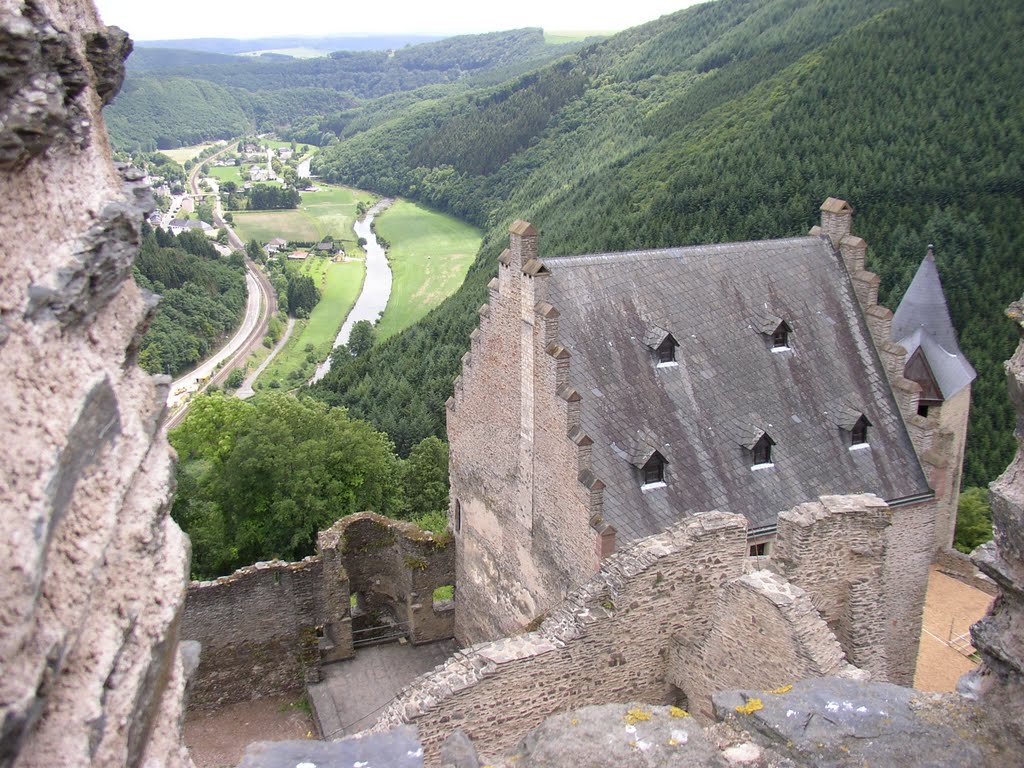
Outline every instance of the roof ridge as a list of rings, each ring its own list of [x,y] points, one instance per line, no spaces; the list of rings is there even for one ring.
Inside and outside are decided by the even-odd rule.
[[[685,246],[672,246],[663,248],[600,252],[584,254],[555,256],[544,256],[544,263],[554,266],[635,260],[639,258],[672,258],[691,253],[706,253],[710,251],[719,251],[726,252],[754,246],[761,247],[773,244],[788,244],[797,242],[820,243],[822,239],[813,235],[802,235],[793,237],[762,240],[732,241],[724,243],[700,244]]]

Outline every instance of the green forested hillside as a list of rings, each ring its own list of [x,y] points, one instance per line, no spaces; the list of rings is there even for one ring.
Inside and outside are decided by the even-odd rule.
[[[190,231],[175,236],[161,230],[152,230],[145,224],[141,246],[133,269],[135,280],[142,287],[160,295],[162,299],[140,347],[139,364],[150,373],[181,374],[209,356],[218,342],[239,325],[246,303],[244,260],[240,257],[222,258],[204,234]]]
[[[581,44],[547,45],[541,29],[522,29],[481,35],[461,36],[407,47],[394,51],[338,51],[328,57],[289,61],[267,61],[254,58],[176,50],[140,48],[128,59],[128,76],[120,94],[104,113],[116,149],[152,151],[262,131],[284,132],[294,124],[306,125],[312,117],[338,113],[367,99],[439,84],[458,84],[479,75],[531,63],[537,65],[579,48]],[[304,143],[322,143],[335,137],[330,133],[304,131]]]
[[[875,0],[853,4],[830,0],[718,0],[625,32],[511,83],[411,105],[394,119],[376,121],[319,154],[317,168],[329,178],[387,194],[403,193],[487,227],[483,249],[462,290],[418,325],[359,358],[339,360],[315,393],[386,430],[403,452],[427,434],[443,434],[445,402],[511,220],[526,217],[540,228],[544,255],[784,236],[807,232],[827,195],[843,196],[856,206],[855,230],[869,242],[869,266],[882,276],[882,300],[894,308],[930,242],[934,245],[963,348],[978,370],[965,484],[982,485],[1003,469],[1012,451],[1012,415],[1007,402],[1001,362],[1013,351],[1014,333],[1001,312],[1024,286],[1024,66],[1018,50],[1024,7],[1014,0]]]

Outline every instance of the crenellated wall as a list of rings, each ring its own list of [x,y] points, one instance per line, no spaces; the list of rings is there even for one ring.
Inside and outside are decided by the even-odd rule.
[[[151,195],[136,173],[120,172],[112,163],[100,108],[118,93],[131,45],[123,31],[104,26],[87,0],[2,0],[0,7],[0,388],[0,570],[0,766],[84,765],[105,766],[190,766],[180,735],[185,670],[176,648],[188,561],[188,542],[168,515],[173,476],[171,452],[159,429],[166,397],[166,378],[152,378],[135,365],[138,346],[156,302],[130,279],[144,213],[153,207]]]
[[[537,231],[525,222],[515,222],[510,231],[510,247],[499,258],[499,275],[489,286],[489,303],[480,308],[480,327],[471,334],[471,349],[463,358],[462,373],[447,404],[448,435],[451,451],[450,473],[451,527],[455,535],[458,594],[455,610],[456,636],[464,643],[472,643],[517,631],[563,599],[570,589],[594,575],[602,556],[614,551],[614,531],[600,519],[602,486],[590,472],[590,439],[579,429],[580,394],[568,386],[569,351],[557,345],[558,313],[546,300],[546,270],[538,259]],[[460,457],[487,456],[487,462],[462,461]]]

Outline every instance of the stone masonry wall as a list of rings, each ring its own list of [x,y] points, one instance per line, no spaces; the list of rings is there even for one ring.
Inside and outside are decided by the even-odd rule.
[[[399,622],[406,624],[410,641],[419,644],[453,637],[454,615],[450,608],[434,607],[433,591],[440,586],[454,586],[454,551],[448,535],[436,535],[411,523],[393,520],[370,511],[344,517],[318,536],[318,548],[326,563],[337,562],[340,568],[329,582],[325,576],[324,590],[332,589],[344,581],[344,604],[337,606],[344,610],[331,616],[333,622],[340,614],[345,621],[349,620],[348,593],[359,593],[366,611],[386,612]]]
[[[594,575],[600,559],[600,537],[590,522],[600,497],[600,483],[584,483],[589,473],[589,439],[579,432],[579,395],[567,387],[569,353],[556,345],[558,312],[544,302],[545,273],[538,269],[538,234],[528,223],[516,222],[510,232],[510,247],[499,259],[499,277],[490,284],[490,301],[480,309],[480,326],[471,336],[471,347],[447,405],[448,434],[450,446],[451,518],[456,541],[457,600],[455,606],[456,637],[468,644],[518,631],[563,599],[570,590]]]
[[[195,709],[214,708],[225,704],[301,689],[305,681],[305,670],[316,665],[318,649],[317,628],[327,621],[323,597],[322,563],[318,557],[311,557],[296,563],[274,561],[247,567],[213,581],[193,583],[189,588],[182,627],[182,638],[200,642],[202,646],[199,665],[190,689],[189,707]]]
[[[130,269],[137,252],[142,215],[153,206],[147,189],[114,168],[100,110],[119,90],[131,45],[123,31],[102,26],[91,3],[81,0],[0,0],[0,390],[0,561],[4,576],[0,581],[0,766],[87,765],[98,766],[191,765],[180,739],[184,668],[177,651],[178,627],[188,563],[188,542],[168,515],[173,473],[169,447],[159,431],[167,380],[151,378],[136,366],[138,344],[156,301],[133,284]]]
[[[886,594],[894,596],[886,622],[887,680],[906,685],[912,685],[930,564],[935,553],[950,547],[956,513],[970,399],[970,387],[942,407],[930,409],[928,418],[917,415],[921,386],[904,376],[907,359],[906,350],[890,340],[893,312],[878,303],[879,277],[866,269],[867,244],[852,233],[853,210],[849,205],[841,215],[827,209],[822,207],[821,225],[811,229],[811,234],[827,235],[845,265],[863,311],[867,327],[891,386],[895,400],[935,498],[894,508],[892,523],[887,532],[889,554],[883,576]]]
[[[768,690],[779,689],[803,679],[834,675],[851,670],[839,644],[805,592],[769,571],[762,569],[725,584],[712,627],[697,648],[678,640],[670,646],[668,678],[685,693],[689,711],[709,719],[713,716],[712,695],[718,690],[738,686]]]
[[[599,573],[545,621],[538,631],[478,645],[457,653],[444,667],[412,683],[382,714],[375,731],[402,723],[415,723],[427,750],[427,763],[436,763],[438,746],[454,727],[462,728],[486,754],[495,755],[509,749],[529,730],[553,712],[598,701],[638,700],[653,703],[671,703],[677,694],[668,683],[666,652],[671,636],[699,637],[706,631],[723,583],[742,574],[746,545],[746,522],[741,516],[709,512],[675,526],[663,534],[645,539],[606,559]]]
[[[194,582],[189,587],[181,633],[183,639],[199,641],[203,650],[190,690],[189,707],[203,709],[301,689],[309,676],[316,680],[321,664],[351,657],[354,652],[350,594],[359,593],[368,611],[386,611],[407,626],[409,639],[416,644],[452,637],[453,617],[451,609],[435,608],[432,599],[434,589],[454,582],[453,552],[446,537],[423,531],[413,524],[366,512],[344,517],[318,536],[318,554],[294,563],[279,561],[258,563],[212,581]]]
[[[892,596],[885,593],[882,578],[888,553],[886,536],[890,521],[890,510],[883,501],[871,494],[861,496],[823,497],[817,502],[802,504],[779,515],[777,540],[771,559],[772,568],[784,578],[809,594],[814,605],[837,637],[849,661],[886,680],[891,672],[888,662],[886,624],[889,619]]]
[[[374,731],[402,723],[415,723],[427,748],[427,762],[436,761],[438,746],[454,728],[462,728],[488,755],[498,755],[549,714],[589,703],[631,700],[649,703],[675,703],[684,695],[700,714],[710,713],[710,695],[721,687],[742,683],[771,689],[816,675],[864,676],[848,664],[834,629],[852,652],[885,675],[888,601],[880,581],[887,550],[888,507],[874,495],[827,497],[782,514],[771,566],[794,579],[764,571],[747,574],[745,518],[713,511],[679,523],[662,534],[644,539],[605,559],[598,573],[534,632],[482,643],[457,653],[444,667],[413,682],[385,709]]]

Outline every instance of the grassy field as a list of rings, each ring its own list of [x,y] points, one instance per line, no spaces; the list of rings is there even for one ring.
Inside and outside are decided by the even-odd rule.
[[[243,178],[240,172],[246,166],[211,166],[208,175],[216,178],[222,181],[234,181],[240,184],[249,179]]]
[[[376,231],[391,244],[387,254],[393,275],[392,292],[386,309],[377,327],[378,339],[385,339],[407,328],[457,290],[481,244],[481,231],[462,221],[400,199],[376,220]]]
[[[244,242],[254,238],[262,242],[278,237],[296,241],[315,242],[328,235],[343,242],[346,252],[351,252],[355,246],[356,240],[352,227],[356,217],[356,204],[361,201],[369,203],[376,199],[369,193],[345,187],[319,185],[320,191],[313,193],[303,193],[299,209],[282,211],[234,212],[234,227]]]
[[[302,264],[303,271],[314,279],[321,291],[321,299],[307,320],[298,320],[291,336],[285,347],[257,380],[255,388],[265,388],[273,381],[278,381],[282,389],[291,389],[305,382],[312,374],[317,364],[328,357],[337,333],[360,293],[365,275],[365,261],[353,261],[337,263],[323,257],[312,257]]]
[[[203,150],[214,145],[213,141],[207,143],[174,149],[158,150],[163,154],[180,164],[199,155]]]

